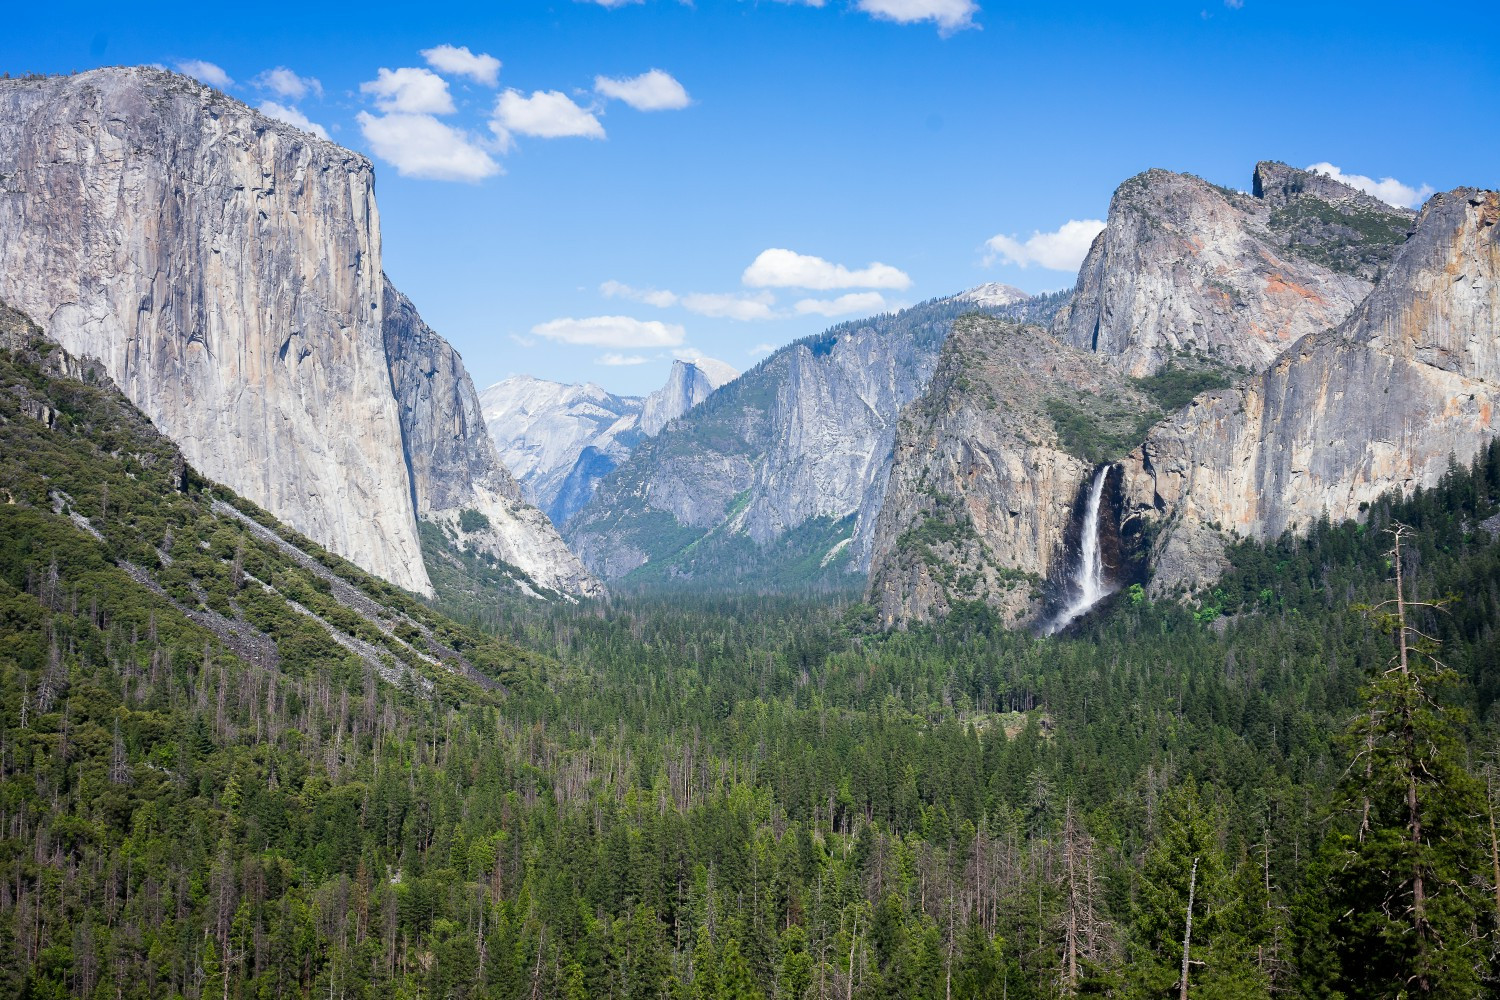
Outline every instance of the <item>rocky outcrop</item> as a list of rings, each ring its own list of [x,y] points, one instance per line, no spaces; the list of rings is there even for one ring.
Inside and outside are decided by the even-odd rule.
[[[737,377],[739,373],[729,365],[713,359],[701,358],[692,361],[674,360],[665,385],[648,395],[643,402],[639,424],[642,432],[648,436],[655,436],[669,423],[681,416],[706,399],[713,391]]]
[[[772,589],[848,581],[847,571],[865,571],[888,475],[899,411],[925,389],[953,319],[977,308],[973,301],[936,300],[897,314],[844,324],[783,348],[638,447],[629,460],[604,479],[591,502],[567,523],[565,535],[588,567],[610,580],[633,574],[638,578]]]
[[[1138,376],[1154,373],[1179,358],[1257,373],[1300,338],[1338,325],[1363,298],[1410,228],[1412,212],[1388,206],[1330,178],[1274,163],[1262,163],[1256,167],[1252,195],[1231,191],[1190,175],[1152,169],[1123,183],[1113,197],[1105,230],[1097,237],[1080,270],[1074,297],[1052,322],[1055,336],[1077,348],[1101,354],[1127,373]]]
[[[381,334],[381,244],[371,165],[364,157],[273,120],[191,80],[151,68],[98,70],[70,77],[0,81],[0,296],[34,317],[71,355],[97,357],[125,394],[180,447],[189,463],[360,566],[412,591],[429,593]]]
[[[1500,193],[1461,190],[1432,197],[1380,284],[1338,329],[1305,337],[1261,375],[1237,389],[1207,395],[1156,429],[1126,465],[1126,493],[1133,515],[1163,521],[1153,585],[1158,592],[1207,582],[1222,568],[1225,533],[1260,539],[1307,527],[1325,515],[1335,520],[1359,516],[1360,507],[1387,491],[1434,484],[1454,458],[1466,462],[1493,436],[1500,391]]]
[[[457,352],[422,320],[412,303],[386,280],[383,289],[383,337],[391,384],[397,404],[417,515],[440,526],[461,549],[484,552],[521,570],[534,582],[554,591],[586,596],[602,596],[602,587],[583,567],[542,512],[522,498],[520,486],[499,459],[485,425],[479,398]]]
[[[1060,344],[1042,328],[968,316],[955,324],[928,390],[902,414],[888,486],[875,533],[868,596],[887,628],[945,616],[956,601],[984,601],[1011,623],[1031,621],[1041,609],[1045,581],[1063,571],[1078,498],[1095,468],[1094,456],[1081,457],[1079,444],[1060,435],[1069,417],[1100,421],[1102,431],[1128,434],[1154,412],[1150,401],[1113,367],[1095,355]]]
[[[645,398],[614,395],[594,384],[568,385],[525,376],[513,376],[489,387],[479,394],[489,431],[505,464],[515,473],[529,497],[546,511],[554,524],[562,525],[589,500],[598,481],[626,459],[642,438],[652,436],[739,374],[731,366],[713,359],[701,358],[690,361],[674,361],[666,384]]]

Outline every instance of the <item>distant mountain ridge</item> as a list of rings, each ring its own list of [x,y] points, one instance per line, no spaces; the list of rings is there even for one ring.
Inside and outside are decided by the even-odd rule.
[[[622,462],[642,439],[652,436],[740,374],[731,366],[713,358],[674,361],[665,384],[645,397],[617,396],[592,383],[568,385],[526,376],[512,376],[483,390],[479,395],[488,429],[503,462],[512,470],[531,500],[543,509],[557,526],[563,524],[590,499],[597,481]]]
[[[977,291],[975,296],[936,299],[897,313],[844,323],[780,349],[652,439],[641,443],[627,461],[603,479],[592,500],[569,520],[563,532],[588,567],[605,578],[665,585],[771,589],[808,586],[847,588],[868,568],[876,518],[882,504],[899,414],[925,388],[953,320],[969,312],[997,313],[1038,304],[1049,318],[1066,296],[1029,297],[1017,302],[1010,293]],[[976,302],[987,295],[1006,301],[987,308]]]

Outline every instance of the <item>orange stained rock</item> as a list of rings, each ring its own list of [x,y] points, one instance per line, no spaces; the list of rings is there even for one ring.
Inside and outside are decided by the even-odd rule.
[[[1286,280],[1282,274],[1273,272],[1266,278],[1266,293],[1271,294],[1291,293],[1317,305],[1323,305],[1326,301],[1316,291]]]

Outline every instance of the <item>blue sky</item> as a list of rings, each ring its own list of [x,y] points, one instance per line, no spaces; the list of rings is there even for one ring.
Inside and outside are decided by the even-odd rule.
[[[315,125],[376,161],[386,270],[434,327],[458,347],[480,386],[516,372],[643,393],[661,382],[672,356],[703,352],[745,369],[772,347],[846,319],[999,280],[1033,292],[1071,286],[1078,258],[1120,180],[1155,165],[1246,188],[1256,159],[1271,158],[1393,181],[1384,193],[1398,199],[1465,184],[1500,185],[1500,73],[1490,4],[1289,3],[1266,0],[1034,5],[973,0],[640,0],[509,0],[469,11],[372,3],[353,9],[29,4],[7,13],[0,70],[58,72],[109,64],[156,63],[214,78],[233,96]]]

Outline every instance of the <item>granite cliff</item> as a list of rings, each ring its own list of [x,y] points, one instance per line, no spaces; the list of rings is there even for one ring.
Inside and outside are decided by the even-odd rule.
[[[602,596],[603,590],[563,541],[541,510],[523,499],[519,485],[500,460],[486,428],[478,395],[458,353],[420,318],[411,302],[386,280],[383,292],[383,334],[392,390],[396,398],[417,516],[438,526],[458,548],[485,553],[520,570],[533,583],[555,591],[586,596]]]
[[[1207,583],[1222,567],[1226,533],[1261,539],[1304,528],[1325,515],[1334,520],[1359,516],[1361,507],[1387,490],[1433,485],[1454,459],[1465,463],[1495,435],[1495,409],[1500,396],[1500,192],[1463,189],[1434,196],[1425,206],[1413,232],[1371,294],[1338,329],[1304,337],[1263,373],[1235,389],[1205,395],[1155,429],[1126,464],[1126,516],[1161,520],[1164,528],[1154,554],[1154,590]]]
[[[945,616],[956,602],[982,601],[1011,622],[1029,621],[1040,610],[1047,579],[1058,575],[1069,555],[1069,529],[1075,522],[1078,499],[1097,463],[1069,422],[1089,421],[1091,438],[1129,437],[1156,412],[1148,395],[1097,355],[1061,344],[1043,329],[974,315],[956,321],[929,387],[901,416],[892,469],[876,528],[867,598],[886,626]]]
[[[887,626],[942,616],[958,601],[984,601],[1014,622],[1036,619],[1044,594],[1055,593],[1078,543],[1081,492],[1101,463],[1117,463],[1107,479],[1100,525],[1115,583],[1149,574],[1156,594],[1209,583],[1225,568],[1224,549],[1231,535],[1263,538],[1306,527],[1320,517],[1347,518],[1384,491],[1432,484],[1455,457],[1464,462],[1491,438],[1494,393],[1500,390],[1500,318],[1495,289],[1495,194],[1467,190],[1433,198],[1419,217],[1376,201],[1331,179],[1270,162],[1256,166],[1252,195],[1227,191],[1185,175],[1154,170],[1126,182],[1115,196],[1108,223],[1081,269],[1078,289],[1051,326],[1053,335],[983,322],[961,323],[947,344],[931,388],[903,414],[867,592]]]
[[[417,593],[432,593],[419,539],[416,500],[429,503],[442,492],[431,479],[418,487],[409,474],[402,419],[387,358],[380,228],[371,164],[364,157],[267,117],[193,80],[151,68],[111,68],[65,77],[0,81],[0,296],[32,316],[73,356],[98,358],[114,382],[183,452],[189,463],[370,572]],[[432,464],[433,472],[472,466]]]
[[[1256,166],[1250,195],[1219,187],[1194,176],[1153,169],[1124,182],[1112,198],[1106,227],[1096,239],[1081,268],[1072,302],[1058,313],[1052,329],[1059,340],[1101,355],[1132,376],[1148,375],[1175,361],[1257,372],[1298,339],[1337,325],[1362,301],[1409,231],[1414,213],[1387,205],[1333,179],[1266,161]]]
[[[869,567],[876,517],[882,505],[900,410],[924,391],[954,318],[982,307],[973,301],[948,297],[897,313],[843,324],[784,347],[637,448],[630,459],[603,480],[591,501],[566,524],[565,535],[588,567],[607,579],[775,589],[804,586],[849,586],[849,572],[863,573]],[[1019,308],[1009,299],[1001,308]]]

